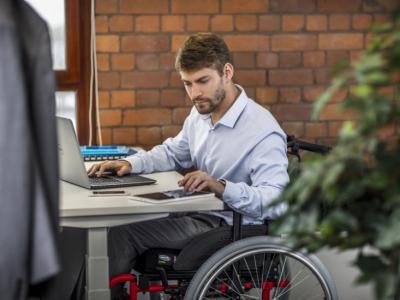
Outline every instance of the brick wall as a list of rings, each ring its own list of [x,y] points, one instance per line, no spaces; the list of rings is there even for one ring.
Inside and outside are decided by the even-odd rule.
[[[335,64],[343,60],[355,60],[370,38],[369,29],[372,23],[381,23],[390,19],[390,12],[398,5],[398,0],[202,0],[96,0],[97,55],[100,103],[100,113],[103,130],[103,144],[118,144],[141,145],[148,148],[177,133],[191,108],[178,74],[174,69],[174,58],[176,51],[189,33],[209,31],[222,35],[233,53],[233,62],[236,69],[234,80],[245,87],[247,94],[272,112],[287,132],[311,141],[332,142],[337,135],[342,121],[353,116],[336,113],[334,104],[329,104],[317,123],[310,120],[312,104],[330,81],[329,69]],[[341,101],[346,94],[344,90],[334,101]],[[389,88],[386,92],[393,96],[393,90]]]

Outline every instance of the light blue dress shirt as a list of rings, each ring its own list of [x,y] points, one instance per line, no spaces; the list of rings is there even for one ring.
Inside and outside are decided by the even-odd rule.
[[[227,205],[243,214],[243,224],[257,224],[262,223],[264,219],[273,219],[285,211],[285,206],[270,208],[269,206],[273,199],[277,197],[289,180],[287,169],[288,162],[287,155],[286,135],[270,112],[249,98],[241,87],[237,86],[241,91],[240,95],[229,109],[216,124],[212,124],[211,115],[200,115],[194,106],[185,122],[182,129],[176,137],[167,139],[163,144],[156,146],[148,152],[142,152],[126,158],[133,166],[132,173],[148,173],[194,167],[207,173],[216,179],[226,179],[226,186],[223,195],[223,200]],[[228,212],[209,212],[223,218],[232,225],[232,214]]]

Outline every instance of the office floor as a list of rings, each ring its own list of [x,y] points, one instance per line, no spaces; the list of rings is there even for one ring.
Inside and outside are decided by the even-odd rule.
[[[356,251],[348,251],[339,253],[339,252],[331,250],[323,250],[325,251],[320,251],[317,255],[328,269],[334,280],[338,291],[339,300],[374,300],[372,287],[371,285],[363,286],[355,286],[353,282],[357,276],[358,273],[355,267],[351,266],[351,261],[357,256]]]

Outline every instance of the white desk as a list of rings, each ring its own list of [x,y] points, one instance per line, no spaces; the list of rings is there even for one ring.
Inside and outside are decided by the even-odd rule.
[[[128,200],[127,196],[90,197],[92,191],[61,181],[60,192],[60,225],[67,227],[87,228],[86,284],[87,290],[87,299],[92,300],[110,300],[109,281],[109,272],[107,248],[107,228],[113,226],[159,218],[167,216],[171,212],[223,210],[223,202],[214,197],[195,199],[186,202],[163,204],[150,204],[137,201]],[[162,191],[177,188],[177,182],[182,176],[176,172],[165,172],[145,175],[147,177],[158,180],[156,184],[152,185],[124,188],[122,189],[134,194]]]

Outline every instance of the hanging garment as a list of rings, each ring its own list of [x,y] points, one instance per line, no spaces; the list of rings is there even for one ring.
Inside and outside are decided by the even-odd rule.
[[[0,166],[0,293],[2,299],[25,299],[29,286],[42,286],[59,272],[59,262],[57,245],[58,207],[58,169],[55,115],[55,82],[51,59],[49,34],[46,23],[23,0],[1,0],[0,5]]]

